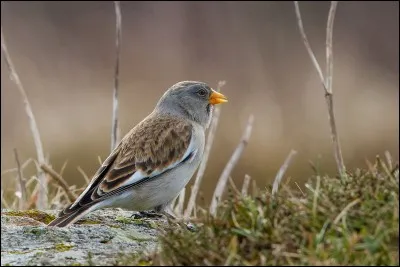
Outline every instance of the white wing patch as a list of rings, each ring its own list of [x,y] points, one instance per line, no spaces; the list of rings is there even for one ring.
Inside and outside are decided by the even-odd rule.
[[[136,183],[141,181],[142,179],[149,178],[156,176],[166,171],[174,168],[179,164],[191,154],[192,154],[189,160],[191,162],[195,156],[197,152],[197,147],[196,149],[194,140],[193,136],[189,145],[184,155],[178,160],[174,163],[165,168],[160,170],[154,171],[149,175],[143,172],[139,171],[135,172],[130,178],[118,186],[119,187],[125,186],[127,185]]]

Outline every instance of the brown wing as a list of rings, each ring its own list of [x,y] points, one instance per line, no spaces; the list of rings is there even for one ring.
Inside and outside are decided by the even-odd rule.
[[[126,187],[131,187],[167,170],[186,160],[193,155],[193,151],[189,150],[192,134],[192,127],[190,123],[167,115],[155,116],[152,114],[129,132],[122,140],[118,146],[103,163],[86,189],[71,207],[73,210],[97,202],[101,199],[107,198],[121,191]]]

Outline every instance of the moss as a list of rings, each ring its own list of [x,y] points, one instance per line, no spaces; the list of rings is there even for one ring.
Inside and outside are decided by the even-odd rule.
[[[74,262],[76,263],[72,263],[67,266],[84,266],[84,265],[78,262]]]
[[[14,254],[18,255],[21,254],[25,254],[30,252],[33,250],[26,250],[22,251],[7,251],[6,253],[10,254]]]
[[[149,223],[148,226],[150,228],[155,229],[159,228],[159,226],[156,222],[152,221],[147,222]]]
[[[51,221],[55,219],[55,216],[48,214],[42,211],[36,210],[27,210],[25,211],[8,211],[3,213],[4,215],[11,216],[15,216],[28,217],[40,222],[45,223],[46,225],[50,223]]]
[[[230,265],[276,266],[283,265],[375,265],[399,265],[399,177],[393,174],[398,172],[398,164],[394,170],[390,170],[380,162],[369,169],[350,172],[343,178],[316,175],[310,178],[304,195],[296,189],[285,188],[272,197],[270,186],[265,190],[246,197],[231,193],[227,200],[221,203],[218,208],[218,216],[213,217],[206,213],[199,216],[198,221],[202,224],[197,227],[197,232],[190,231],[182,224],[180,228],[171,223],[160,236],[160,251],[151,255],[144,254],[139,257],[132,257],[125,265],[136,265],[140,262],[156,266],[161,264],[169,266],[184,265],[188,266],[205,265],[209,266]]]
[[[74,247],[73,245],[69,245],[61,243],[57,244],[55,246],[56,251],[60,252],[64,252],[69,250]]]
[[[120,223],[127,224],[132,224],[144,226],[148,228],[156,229],[160,226],[153,220],[146,220],[145,218],[141,218],[137,219],[126,217],[121,216],[117,216],[115,220]]]
[[[38,236],[39,236],[47,232],[47,229],[39,227],[32,227],[24,229],[24,233],[27,233],[32,234]]]
[[[130,224],[135,223],[135,219],[130,218],[122,216],[117,216],[115,219],[115,221],[120,222],[118,223]]]

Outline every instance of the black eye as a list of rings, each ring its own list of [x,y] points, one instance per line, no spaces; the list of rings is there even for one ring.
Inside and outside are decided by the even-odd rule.
[[[198,94],[199,95],[203,97],[206,96],[207,92],[205,89],[201,89],[197,92]]]

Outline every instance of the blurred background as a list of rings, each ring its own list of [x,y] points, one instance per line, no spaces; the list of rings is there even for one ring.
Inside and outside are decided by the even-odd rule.
[[[293,2],[121,2],[122,20],[122,36],[120,69],[119,116],[122,136],[152,111],[159,98],[168,87],[181,80],[200,80],[216,87],[219,79],[227,82],[222,91],[229,99],[229,103],[223,105],[219,124],[201,189],[208,204],[218,178],[238,143],[250,114],[256,116],[250,142],[231,176],[240,187],[245,173],[254,178],[260,187],[270,184],[291,149],[299,151],[285,175],[301,184],[313,173],[308,161],[319,162],[322,173],[335,174],[336,170],[332,149],[327,110],[320,81],[305,48],[298,29]],[[3,4],[1,20],[6,43],[17,71],[26,90],[36,118],[45,152],[56,172],[68,160],[63,176],[72,185],[82,186],[85,182],[77,169],[78,165],[91,177],[99,166],[98,156],[104,160],[110,152],[110,140],[115,57],[115,17],[113,1],[100,1],[30,2],[14,1]],[[365,160],[373,161],[376,155],[389,151],[397,161],[399,154],[399,6],[397,1],[339,2],[335,19],[333,41],[334,66],[333,87],[338,130],[347,168],[366,167]],[[2,54],[1,71],[1,171],[16,167],[12,148],[17,148],[21,162],[37,156],[20,93],[10,77]],[[305,31],[322,69],[325,70],[325,31],[330,2],[300,2]],[[1,176],[2,189],[14,191],[15,173],[7,173]],[[33,165],[23,173],[28,178],[36,173]]]

